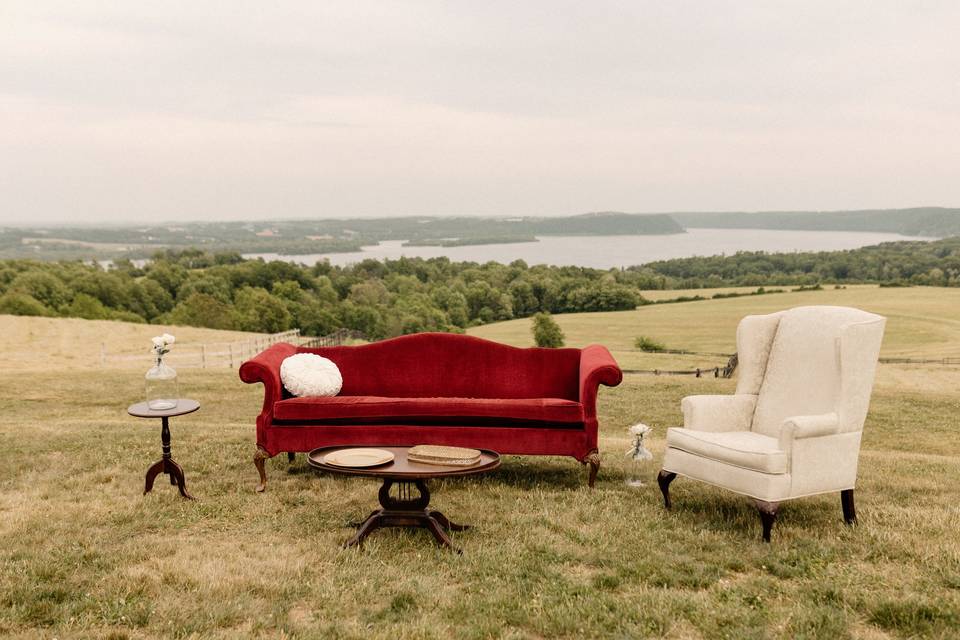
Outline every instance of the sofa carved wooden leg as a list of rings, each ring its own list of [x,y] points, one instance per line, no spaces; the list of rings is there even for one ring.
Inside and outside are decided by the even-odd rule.
[[[851,489],[841,491],[841,501],[843,512],[844,520],[847,525],[855,525],[857,522],[854,498],[854,490]]]
[[[763,530],[762,535],[763,542],[770,543],[771,539],[771,530],[776,519],[779,503],[756,500],[756,504],[760,515]]]
[[[296,453],[294,452],[287,452],[287,456],[289,464],[294,462],[296,457]]]
[[[663,496],[665,508],[669,511],[672,507],[669,492],[669,484],[676,478],[677,474],[663,470],[661,470],[658,475],[657,480],[658,484]]]
[[[256,492],[263,492],[265,489],[266,481],[265,464],[265,460],[271,457],[267,451],[262,447],[258,446],[253,458],[254,463],[259,474],[260,482],[256,488]]]
[[[590,489],[594,488],[595,482],[600,466],[600,455],[598,450],[594,450],[586,455],[582,462],[584,465],[589,464],[590,467],[588,479],[588,485]]]

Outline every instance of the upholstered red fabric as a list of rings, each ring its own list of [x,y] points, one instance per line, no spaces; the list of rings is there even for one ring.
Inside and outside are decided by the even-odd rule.
[[[336,396],[332,397],[309,397],[285,399],[275,403],[273,410],[274,418],[281,421],[319,421],[393,418],[395,422],[403,422],[407,419],[428,418],[493,418],[550,423],[583,423],[583,406],[577,401],[554,398],[534,398],[508,399],[435,397],[431,398],[396,398],[376,396]]]
[[[303,452],[323,446],[362,444],[398,445],[433,444],[488,448],[504,454],[554,455],[572,456],[583,462],[597,447],[596,397],[599,385],[615,386],[621,382],[622,373],[607,349],[596,344],[582,349],[517,348],[465,335],[427,333],[405,336],[366,345],[304,349],[283,343],[274,345],[242,365],[239,374],[244,383],[264,383],[264,403],[257,421],[257,445],[272,456],[284,451]],[[297,352],[315,353],[335,361],[345,381],[339,397],[292,399],[282,386],[279,373],[282,360]]]
[[[359,346],[344,346],[297,350],[322,356],[336,363],[343,377],[342,396],[500,398],[560,398],[579,401],[579,368],[581,353],[579,349],[517,348],[465,335],[438,333],[421,333]]]

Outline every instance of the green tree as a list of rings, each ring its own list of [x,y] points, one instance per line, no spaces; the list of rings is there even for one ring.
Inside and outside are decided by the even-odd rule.
[[[65,310],[65,315],[72,317],[76,317],[93,320],[111,319],[111,311],[98,299],[86,293],[77,293],[69,306]]]
[[[560,327],[549,313],[541,312],[533,316],[533,324],[532,329],[535,342],[538,347],[543,347],[556,348],[564,346],[565,337]]]
[[[233,315],[236,326],[241,330],[271,333],[281,332],[290,328],[291,316],[283,301],[261,287],[244,287],[235,295],[234,311]]]
[[[26,316],[49,316],[53,313],[39,301],[28,294],[20,291],[9,291],[0,297],[0,314],[6,314]]]
[[[229,306],[214,296],[204,293],[194,293],[185,300],[177,304],[175,308],[168,314],[167,319],[170,323],[178,325],[204,327],[218,329],[235,329],[234,320]]]
[[[72,295],[70,289],[57,277],[44,271],[30,270],[21,273],[15,277],[9,286],[9,290],[22,292],[33,298],[49,309],[58,309],[69,301]]]

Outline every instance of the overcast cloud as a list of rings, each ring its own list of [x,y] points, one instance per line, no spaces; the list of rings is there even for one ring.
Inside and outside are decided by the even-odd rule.
[[[693,210],[826,209],[960,204],[960,3],[952,1],[776,2],[350,2],[1,2],[0,7],[0,223],[35,223],[422,214],[567,214],[595,210],[652,211]]]

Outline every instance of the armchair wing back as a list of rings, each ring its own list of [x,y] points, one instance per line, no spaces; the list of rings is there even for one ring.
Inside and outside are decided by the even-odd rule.
[[[770,337],[767,358],[758,391],[757,404],[752,423],[752,431],[777,438],[785,420],[794,416],[838,414],[838,432],[861,431],[863,426],[871,392],[885,321],[882,317],[853,308],[822,306],[807,306],[772,315],[776,323],[775,331]],[[770,320],[757,333],[758,337],[767,338]],[[753,317],[743,320],[750,326],[760,325]]]
[[[737,328],[739,379],[734,396],[690,396],[683,399],[684,428],[669,428],[660,485],[669,509],[668,485],[678,473],[758,499],[770,520],[764,522],[764,538],[769,540],[769,529],[779,501],[827,492],[842,491],[845,519],[854,521],[853,490],[856,479],[861,435],[867,413],[886,320],[881,316],[848,307],[806,306],[771,314],[744,317]]]

